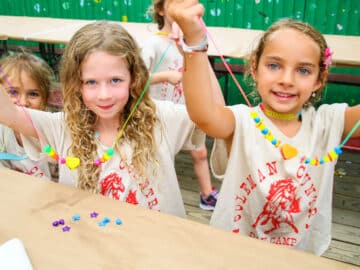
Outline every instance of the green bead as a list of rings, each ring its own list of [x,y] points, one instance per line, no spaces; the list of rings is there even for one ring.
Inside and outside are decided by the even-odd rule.
[[[50,153],[52,149],[50,145],[46,144],[48,145],[45,145],[44,150],[45,153]]]
[[[111,148],[110,147],[107,151],[107,153],[110,157],[111,156],[114,154],[114,150]]]

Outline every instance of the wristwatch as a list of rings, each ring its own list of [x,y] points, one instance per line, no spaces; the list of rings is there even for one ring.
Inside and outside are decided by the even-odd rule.
[[[184,53],[201,52],[206,52],[208,49],[208,37],[206,33],[204,40],[199,44],[192,46],[188,46],[185,42],[183,38],[181,39],[180,40],[181,45],[184,52]]]

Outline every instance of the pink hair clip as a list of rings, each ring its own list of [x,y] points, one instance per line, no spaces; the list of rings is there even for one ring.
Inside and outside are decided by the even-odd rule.
[[[328,69],[329,67],[332,63],[332,54],[333,54],[328,46],[325,50],[324,55],[324,59],[323,63],[325,67],[325,69]]]

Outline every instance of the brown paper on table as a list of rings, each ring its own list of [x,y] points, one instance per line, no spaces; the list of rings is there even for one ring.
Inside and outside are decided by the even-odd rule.
[[[182,269],[274,269],[278,270],[315,269],[319,270],[346,269],[356,269],[353,266],[284,247],[278,246],[244,236],[235,235],[203,224],[145,209],[96,195],[63,185],[36,178],[6,169],[0,169],[0,214],[0,243],[14,237],[22,240],[35,270],[77,269]],[[52,227],[52,221],[64,218],[66,224],[71,226],[70,232],[62,232],[61,227]],[[105,217],[109,217],[111,222],[102,228],[97,224]],[[100,214],[95,220],[89,216],[94,210]],[[80,215],[80,221],[72,221],[72,216],[76,214]],[[115,218],[121,218],[123,225],[115,225]]]

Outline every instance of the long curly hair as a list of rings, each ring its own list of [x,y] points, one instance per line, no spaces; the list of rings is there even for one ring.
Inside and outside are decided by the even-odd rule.
[[[327,78],[327,70],[324,64],[325,58],[325,50],[328,46],[326,41],[323,35],[319,31],[309,24],[305,22],[300,21],[287,18],[279,20],[270,26],[267,31],[264,32],[259,41],[256,48],[252,52],[247,63],[245,77],[250,83],[250,84],[255,85],[250,75],[252,69],[257,69],[259,61],[263,53],[264,49],[271,34],[281,29],[288,28],[293,29],[305,34],[317,43],[320,49],[319,65],[320,69],[318,77],[322,84],[322,88],[315,92],[315,96],[311,96],[310,98],[304,105],[305,108],[313,105],[321,99],[321,89],[325,86]]]
[[[102,51],[126,59],[131,76],[131,80],[129,92],[129,97],[118,123],[123,123],[130,113],[144,89],[149,76],[148,71],[141,57],[140,50],[135,41],[123,27],[116,23],[101,21],[92,23],[83,27],[76,32],[70,41],[64,52],[60,68],[60,78],[64,100],[64,111],[66,124],[71,134],[72,142],[67,154],[79,157],[81,161],[78,171],[78,188],[94,192],[98,191],[98,181],[102,166],[97,166],[93,163],[98,157],[94,131],[97,115],[86,107],[83,101],[81,93],[81,66],[85,58],[94,51]],[[145,173],[147,165],[156,163],[156,152],[153,134],[154,126],[158,120],[155,114],[155,105],[146,92],[124,130],[121,139],[115,143],[115,154],[120,154],[119,147],[127,142],[133,149],[132,162],[139,173]]]
[[[9,77],[15,77],[20,83],[20,79],[22,72],[25,72],[38,86],[39,93],[41,97],[41,107],[38,109],[45,110],[47,105],[47,100],[49,96],[50,91],[53,86],[55,80],[55,76],[50,66],[42,59],[29,52],[22,49],[16,52],[12,52],[5,56],[0,59],[0,66],[3,72]],[[6,82],[6,78],[0,75],[0,84],[9,87]]]

